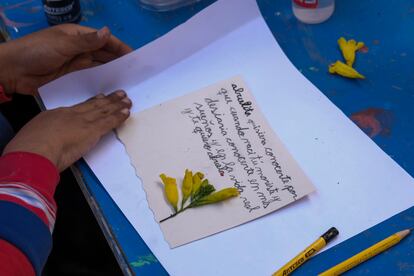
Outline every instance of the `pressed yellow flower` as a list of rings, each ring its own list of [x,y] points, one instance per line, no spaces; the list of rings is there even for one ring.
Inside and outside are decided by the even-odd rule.
[[[201,179],[203,178],[200,178],[200,175],[197,171],[197,173],[193,175],[193,183],[192,187],[191,196],[194,197],[194,196],[199,190],[201,186],[201,181],[202,183]]]
[[[332,74],[338,74],[344,77],[351,78],[363,79],[366,78],[355,70],[355,69],[340,61],[336,61],[335,63],[330,65],[329,68],[329,72]]]
[[[182,185],[182,197],[183,195],[182,203],[182,207],[189,197],[191,195],[193,183],[193,175],[191,170],[186,169]]]
[[[238,189],[234,188],[225,188],[215,193],[215,187],[209,183],[208,179],[204,179],[204,174],[200,172],[193,173],[190,170],[186,169],[182,185],[181,192],[182,196],[181,207],[179,210],[177,206],[179,197],[176,179],[165,175],[166,174],[159,174],[164,184],[164,188],[167,200],[174,209],[175,212],[169,216],[159,221],[161,223],[174,217],[188,209],[209,204],[217,203],[239,195]],[[185,205],[185,204],[191,194],[191,198],[189,203]]]
[[[174,209],[176,213],[177,211],[177,207],[179,195],[178,197],[178,190],[176,180],[175,178],[169,177],[164,174],[161,174],[160,177],[161,178],[164,185],[164,190],[168,201]]]
[[[198,201],[196,202],[194,206],[199,206],[220,202],[225,200],[239,195],[238,189],[234,188],[226,188],[216,192],[202,198]]]
[[[365,46],[363,42],[358,42],[358,43],[354,40],[352,39],[347,41],[342,37],[338,39],[338,44],[342,52],[342,54],[346,62],[346,64],[352,67],[355,60],[355,52]]]

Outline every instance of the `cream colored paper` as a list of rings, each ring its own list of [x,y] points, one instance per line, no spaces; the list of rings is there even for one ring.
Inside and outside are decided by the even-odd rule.
[[[195,92],[133,115],[126,125],[118,130],[118,136],[124,144],[138,175],[142,180],[149,204],[158,223],[172,214],[172,209],[167,203],[159,176],[162,172],[177,179],[180,187],[185,169],[203,172],[217,190],[228,187],[236,187],[240,193],[239,197],[217,204],[188,209],[174,217],[160,223],[161,228],[168,243],[174,247],[220,232],[272,212],[301,198],[314,190],[313,186],[279,139],[269,126],[242,77],[234,77]]]

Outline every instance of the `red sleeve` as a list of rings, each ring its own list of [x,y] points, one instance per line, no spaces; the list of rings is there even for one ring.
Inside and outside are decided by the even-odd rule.
[[[3,220],[3,227],[0,231],[0,275],[30,275],[39,274],[49,254],[51,245],[51,234],[54,225],[56,213],[56,204],[53,197],[57,183],[59,182],[59,173],[55,166],[47,159],[37,154],[22,152],[13,152],[0,157],[0,207],[0,221]],[[15,212],[19,210],[27,210],[20,212],[21,217],[15,217]]]
[[[49,160],[37,154],[22,152],[12,152],[0,157],[0,200],[14,202],[25,207],[34,213],[52,229],[54,225],[56,213],[56,204],[53,196],[60,177],[58,170]]]
[[[60,178],[59,172],[53,163],[44,157],[37,154],[25,152],[12,152],[0,157],[0,184],[5,183],[21,183],[30,187],[42,196],[51,204],[53,208],[56,208],[56,204],[53,197],[57,184]]]
[[[0,240],[0,267],[1,275],[6,276],[12,275],[15,276],[28,276],[35,275],[33,268],[31,264],[27,258],[21,251],[11,244],[4,240]]]

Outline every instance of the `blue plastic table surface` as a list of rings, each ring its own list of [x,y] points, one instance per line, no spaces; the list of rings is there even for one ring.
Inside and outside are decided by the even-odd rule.
[[[294,65],[349,117],[359,126],[389,155],[413,176],[414,174],[414,36],[414,2],[407,0],[394,1],[378,0],[356,0],[338,1],[333,17],[323,24],[308,25],[298,22],[292,14],[290,1],[258,0],[262,13],[274,36]],[[167,13],[152,12],[141,8],[137,0],[102,1],[92,0],[82,0],[83,18],[81,24],[98,28],[107,25],[114,34],[134,48],[138,48],[161,36],[213,2],[213,0],[203,0],[198,4]],[[166,272],[84,162],[78,162],[77,167],[84,192],[125,274],[154,275],[164,275]],[[297,275],[314,275],[397,231],[414,226],[414,208],[411,208],[318,255],[297,270]],[[43,28],[47,27],[40,0],[2,0],[0,4],[0,16],[3,20],[2,30],[13,39]],[[350,271],[346,275],[414,275],[414,239],[409,237],[395,247]],[[330,75],[327,71],[328,64],[342,59],[336,41],[341,36],[365,42],[368,48],[358,54],[355,66],[368,79],[360,81],[350,80]],[[379,208],[386,203],[377,203]]]

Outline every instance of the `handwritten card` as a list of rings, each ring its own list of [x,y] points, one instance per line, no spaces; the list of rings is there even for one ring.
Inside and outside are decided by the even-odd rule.
[[[149,204],[154,214],[155,220],[159,222],[172,214],[172,210],[165,197],[163,185],[158,177],[162,173],[176,177],[180,188],[185,169],[202,172],[217,189],[235,186],[239,191],[239,197],[217,204],[189,209],[179,215],[160,223],[165,238],[171,247],[176,247],[239,225],[274,211],[305,196],[314,190],[313,186],[290,154],[268,124],[245,82],[238,76],[224,81],[133,115],[126,124],[118,130],[118,136],[124,144],[138,175],[142,180]]]

